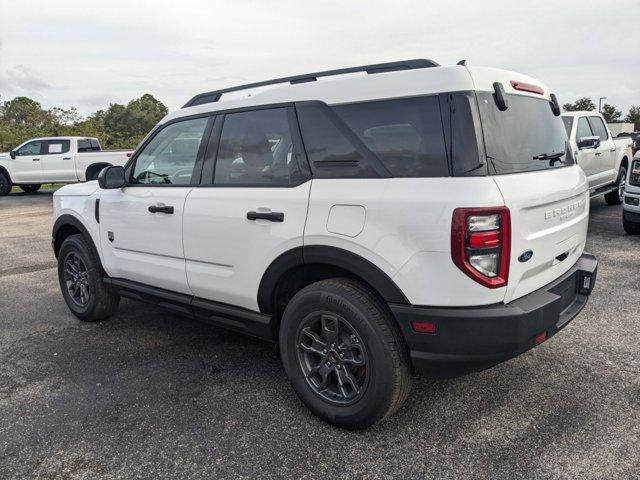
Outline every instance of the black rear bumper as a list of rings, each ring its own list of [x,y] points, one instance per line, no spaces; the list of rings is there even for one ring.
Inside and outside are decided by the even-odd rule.
[[[570,270],[547,286],[509,303],[478,307],[448,308],[427,307],[396,304],[390,305],[409,347],[413,364],[417,371],[439,373],[445,370],[481,370],[516,356],[536,346],[536,337],[546,332],[546,338],[551,337],[569,323],[585,306],[589,295],[594,287],[597,273],[597,261],[594,255],[584,253]],[[411,321],[434,322],[436,326],[436,334],[415,333],[411,325]]]

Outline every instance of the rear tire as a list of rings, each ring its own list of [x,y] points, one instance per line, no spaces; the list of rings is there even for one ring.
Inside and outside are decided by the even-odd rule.
[[[624,218],[624,212],[623,215],[623,227],[626,233],[630,235],[640,235],[640,223],[632,222]]]
[[[12,184],[10,179],[6,173],[1,171],[0,172],[0,196],[5,196],[9,194],[12,188]]]
[[[23,185],[19,185],[19,188],[25,192],[26,193],[33,193],[37,191],[41,188],[41,184],[25,184]]]
[[[622,203],[624,197],[624,193],[626,185],[627,170],[625,166],[621,166],[619,172],[618,177],[616,183],[616,189],[604,195],[605,200],[608,205],[618,205]]]
[[[99,262],[83,235],[77,234],[68,237],[63,242],[58,255],[58,274],[60,286],[66,303],[73,314],[81,320],[87,322],[101,321],[113,315],[117,309],[120,297],[105,285],[103,281],[104,274]]]
[[[368,285],[352,279],[340,278],[319,281],[304,288],[295,295],[286,307],[280,328],[279,341],[284,369],[295,391],[304,404],[316,415],[325,421],[345,429],[363,429],[387,418],[400,408],[408,396],[412,381],[407,347],[388,308]]]

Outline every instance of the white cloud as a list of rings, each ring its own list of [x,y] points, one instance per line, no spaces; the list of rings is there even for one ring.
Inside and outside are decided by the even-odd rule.
[[[196,93],[239,83],[322,69],[409,58],[431,58],[445,65],[466,58],[471,63],[511,69],[535,76],[551,86],[563,103],[580,96],[605,97],[624,111],[632,104],[640,104],[639,67],[635,52],[640,44],[640,30],[632,28],[640,19],[636,0],[619,0],[613,5],[607,1],[521,2],[498,0],[479,2],[411,1],[258,1],[240,0],[220,2],[199,0],[165,1],[83,1],[59,0],[55,2],[4,2],[0,22],[0,95],[4,98],[19,94],[32,95],[45,105],[78,106],[84,114],[115,101],[123,102],[149,91],[175,109]],[[16,77],[20,67],[38,75]],[[44,83],[39,88],[34,79]]]

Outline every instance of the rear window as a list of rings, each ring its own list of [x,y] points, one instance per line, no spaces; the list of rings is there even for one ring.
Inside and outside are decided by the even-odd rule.
[[[498,109],[493,94],[489,93],[477,93],[489,173],[494,174],[509,174],[536,171],[573,165],[574,161],[568,146],[566,129],[562,120],[553,114],[549,101],[522,95],[507,95],[509,108],[503,112]]]
[[[366,102],[334,106],[333,109],[337,114],[389,171],[394,177],[428,177],[445,176],[449,174],[438,98],[434,96]]]
[[[78,141],[78,153],[96,151],[100,151],[100,147],[99,143],[95,140],[89,139],[82,139]]]
[[[568,136],[570,136],[572,127],[573,125],[574,117],[567,116],[563,116],[562,119],[564,123],[567,135]]]

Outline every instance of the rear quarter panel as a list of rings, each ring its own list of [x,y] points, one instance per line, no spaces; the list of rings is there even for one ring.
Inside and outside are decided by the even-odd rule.
[[[490,177],[456,178],[333,179],[313,179],[308,215],[304,236],[304,245],[324,245],[345,249],[372,262],[391,277],[412,304],[438,306],[462,306],[498,303],[504,299],[505,288],[487,289],[471,279],[454,265],[451,258],[450,236],[453,210],[459,207],[483,207],[502,206],[504,202],[498,188]]]

